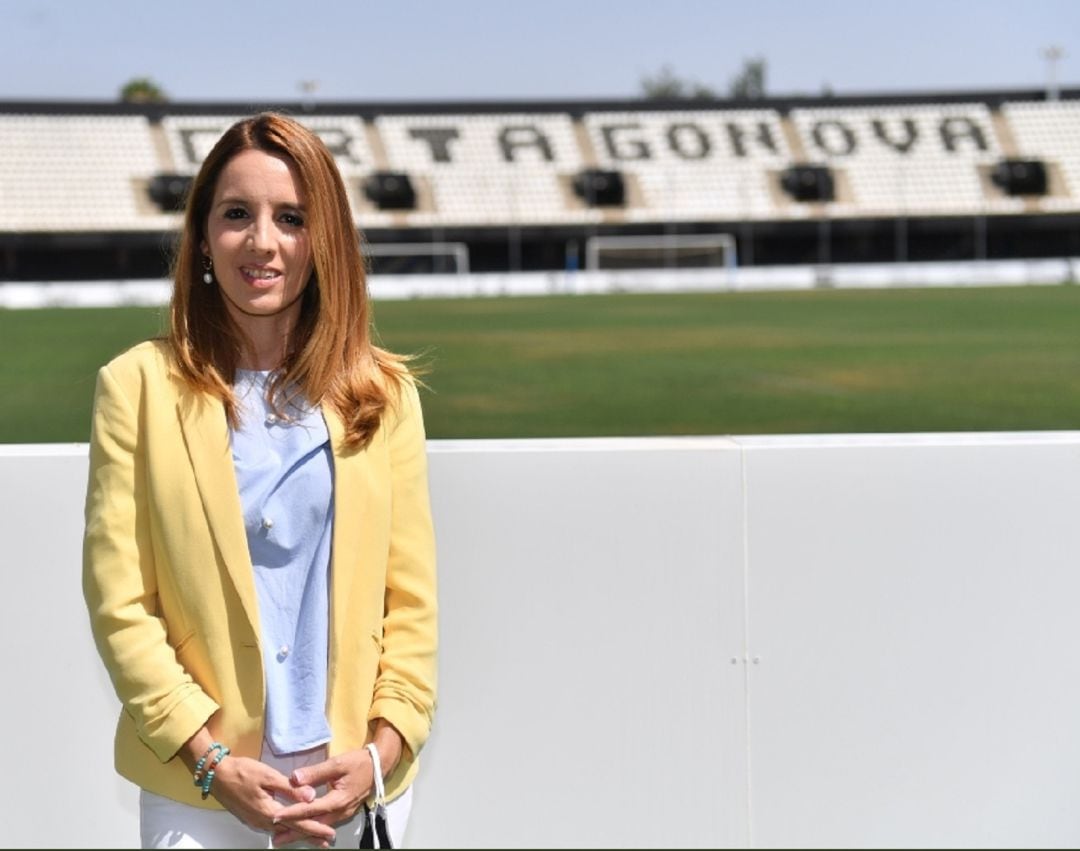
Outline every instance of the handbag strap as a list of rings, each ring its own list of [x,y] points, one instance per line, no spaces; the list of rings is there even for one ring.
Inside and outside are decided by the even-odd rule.
[[[385,790],[380,758],[376,747],[374,743],[368,743],[365,747],[368,751],[371,757],[373,765],[374,783],[374,789],[375,793],[374,802],[377,805],[385,805]]]

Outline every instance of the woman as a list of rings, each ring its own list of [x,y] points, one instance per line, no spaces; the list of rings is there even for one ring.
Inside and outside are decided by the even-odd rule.
[[[267,113],[233,125],[216,144],[193,182],[178,251],[169,337],[135,346],[100,370],[94,406],[84,552],[84,589],[96,643],[123,705],[116,736],[116,768],[139,787],[143,847],[265,847],[301,841],[324,847],[340,839],[354,846],[378,772],[385,777],[391,833],[400,842],[420,751],[429,733],[435,702],[436,587],[423,427],[418,397],[404,360],[373,345],[363,264],[345,187],[329,152],[315,135],[287,117]]]

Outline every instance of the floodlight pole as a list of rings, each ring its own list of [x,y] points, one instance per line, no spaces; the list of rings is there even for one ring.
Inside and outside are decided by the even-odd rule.
[[[303,95],[302,102],[302,107],[305,112],[310,112],[314,110],[315,104],[315,93],[318,88],[318,81],[314,80],[306,79],[298,82],[298,87]]]
[[[1057,64],[1065,55],[1064,49],[1058,45],[1051,45],[1042,49],[1041,54],[1047,63],[1047,101],[1057,101],[1059,98],[1059,93],[1057,81]]]

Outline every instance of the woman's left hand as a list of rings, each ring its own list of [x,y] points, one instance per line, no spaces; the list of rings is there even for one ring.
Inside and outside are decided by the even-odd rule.
[[[373,762],[366,747],[336,755],[322,762],[293,771],[288,780],[295,787],[327,787],[327,793],[309,803],[298,803],[285,807],[276,814],[273,844],[279,846],[310,837],[291,826],[297,822],[310,819],[332,826],[351,819],[359,810],[374,788]],[[400,760],[403,744],[400,734],[388,723],[380,719],[376,728],[374,742],[379,753],[384,776],[390,773]]]
[[[275,819],[276,827],[273,838],[275,847],[308,837],[290,825],[309,818],[331,826],[346,821],[357,813],[374,788],[373,764],[370,755],[365,748],[337,755],[323,762],[294,771],[289,779],[293,786],[327,786],[326,794],[309,803],[301,803],[288,806],[277,813]]]

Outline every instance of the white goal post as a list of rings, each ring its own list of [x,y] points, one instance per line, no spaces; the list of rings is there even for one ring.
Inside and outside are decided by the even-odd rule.
[[[586,269],[591,271],[616,268],[682,268],[719,267],[731,269],[737,265],[736,240],[732,234],[664,234],[645,236],[593,236],[586,240]]]
[[[429,243],[396,243],[364,244],[363,252],[366,256],[375,257],[451,257],[454,261],[454,273],[459,274],[469,274],[469,255],[468,246],[462,242],[431,242]]]

